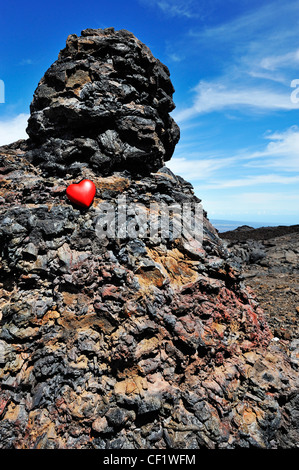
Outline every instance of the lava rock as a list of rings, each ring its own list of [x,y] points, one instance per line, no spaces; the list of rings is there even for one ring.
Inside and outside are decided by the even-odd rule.
[[[71,35],[67,38],[66,46],[60,53],[58,59],[46,72],[35,91],[33,100],[30,107],[31,113],[28,123],[27,132],[30,137],[31,148],[27,155],[29,160],[45,169],[48,173],[73,174],[84,165],[95,170],[97,174],[107,175],[113,170],[126,168],[133,172],[148,173],[162,167],[165,161],[169,160],[179,139],[179,128],[169,114],[175,107],[172,98],[174,90],[168,68],[155,58],[147,47],[131,33],[125,30],[116,31],[112,28],[83,30],[81,36]]]

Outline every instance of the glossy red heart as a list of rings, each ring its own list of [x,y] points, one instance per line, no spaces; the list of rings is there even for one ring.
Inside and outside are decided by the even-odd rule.
[[[87,208],[90,206],[93,200],[96,193],[96,186],[91,180],[85,179],[80,182],[80,183],[76,184],[72,184],[67,187],[66,192],[68,198],[72,202],[82,207]]]

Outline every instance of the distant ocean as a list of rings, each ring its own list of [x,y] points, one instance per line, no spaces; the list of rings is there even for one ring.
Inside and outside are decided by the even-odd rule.
[[[255,222],[233,221],[229,220],[209,219],[213,226],[220,232],[224,232],[228,231],[233,230],[241,226],[246,225],[255,228],[271,226],[276,226],[280,224],[260,223],[256,222]]]

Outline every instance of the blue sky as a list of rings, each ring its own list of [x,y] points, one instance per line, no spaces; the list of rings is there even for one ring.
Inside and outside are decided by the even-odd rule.
[[[195,0],[119,0],[82,2],[77,0],[48,2],[12,0],[1,6],[0,83],[0,145],[24,138],[30,103],[38,82],[48,67],[55,61],[69,34],[80,35],[81,29],[113,27],[117,29],[128,29],[149,46],[153,54],[169,67],[175,89],[174,100],[177,108],[171,113],[181,128],[181,138],[172,159],[167,165],[176,173],[191,181],[210,218],[278,224],[295,224],[299,222],[299,1]],[[3,83],[5,87],[3,102]]]

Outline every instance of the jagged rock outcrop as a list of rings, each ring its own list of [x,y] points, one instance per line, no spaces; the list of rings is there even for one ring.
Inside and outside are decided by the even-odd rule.
[[[0,151],[1,205],[0,226],[1,248],[0,282],[1,298],[0,361],[0,448],[96,448],[151,449],[180,448],[295,447],[298,440],[298,401],[295,364],[275,341],[254,296],[244,285],[239,274],[229,263],[229,254],[204,212],[202,225],[196,225],[195,232],[204,233],[202,242],[185,231],[181,237],[174,237],[176,219],[173,213],[169,237],[162,230],[155,239],[129,235],[128,229],[118,237],[100,236],[97,228],[103,202],[119,214],[119,196],[126,199],[130,224],[141,206],[148,212],[153,204],[199,204],[191,185],[160,164],[170,157],[179,132],[168,114],[173,106],[169,95],[173,92],[167,71],[132,34],[110,30],[83,31],[81,38],[70,36],[60,57],[41,81],[34,98],[28,129],[30,139],[4,147]],[[98,190],[89,210],[75,206],[66,197],[67,185],[91,178]],[[120,127],[129,126],[127,116],[136,117],[129,142]],[[125,85],[127,99],[119,91]],[[122,151],[115,151],[119,141]]]
[[[83,31],[81,36],[71,35],[67,38],[66,46],[60,53],[58,59],[46,72],[35,91],[27,131],[34,144],[34,148],[30,151],[32,163],[42,163],[43,169],[63,175],[67,172],[74,172],[85,163],[99,174],[107,174],[112,170],[128,169],[132,172],[142,172],[159,169],[172,156],[175,146],[179,139],[179,128],[169,114],[175,107],[172,98],[174,90],[170,80],[168,68],[152,55],[151,51],[131,33],[125,30],[115,31],[112,27],[104,30],[87,29]]]

